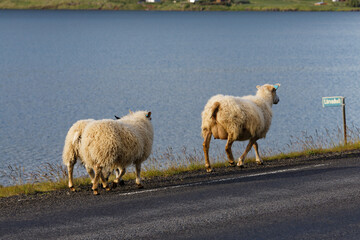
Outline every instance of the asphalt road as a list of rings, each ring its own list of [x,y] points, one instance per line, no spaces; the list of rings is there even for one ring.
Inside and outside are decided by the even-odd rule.
[[[3,214],[0,214],[0,239],[198,239],[360,239],[360,157],[351,157],[344,159],[331,159],[327,161],[315,161],[305,165],[284,167],[280,169],[266,169],[258,172],[227,176],[210,180],[204,179],[181,185],[119,193],[101,197],[88,195],[86,200],[75,195],[54,204],[39,201],[29,205],[18,200],[18,206],[8,211],[3,208]]]

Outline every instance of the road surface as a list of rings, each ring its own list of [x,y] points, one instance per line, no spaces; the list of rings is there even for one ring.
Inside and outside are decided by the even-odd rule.
[[[360,239],[360,155],[356,154],[343,158],[319,159],[302,164],[260,169],[256,171],[235,170],[230,174],[213,178],[207,176],[180,184],[170,184],[159,187],[119,192],[108,194],[104,192],[99,196],[92,196],[91,191],[87,194],[71,193],[61,194],[50,199],[41,197],[12,200],[11,204],[6,204],[3,199],[0,203],[0,239]]]

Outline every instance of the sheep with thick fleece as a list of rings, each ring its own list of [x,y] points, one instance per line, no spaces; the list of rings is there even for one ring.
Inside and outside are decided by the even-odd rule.
[[[63,163],[67,166],[68,172],[68,176],[69,180],[68,185],[71,191],[75,191],[73,183],[73,171],[74,167],[78,158],[85,167],[90,177],[92,182],[94,181],[94,172],[92,168],[84,164],[82,155],[80,149],[82,134],[86,126],[90,123],[96,121],[93,119],[87,119],[85,120],[80,120],[74,123],[69,130],[66,136],[64,146],[62,157],[63,157]],[[103,185],[109,190],[108,186],[105,186],[103,181]]]
[[[247,154],[253,145],[256,155],[256,162],[259,164],[264,164],[259,155],[257,140],[265,137],[270,127],[272,118],[272,105],[279,103],[279,98],[275,92],[281,84],[272,85],[266,84],[262,86],[257,86],[257,92],[255,96],[251,95],[242,97],[219,95],[214,96],[208,100],[202,113],[202,135],[204,139],[203,147],[205,158],[205,164],[207,172],[212,171],[209,159],[209,148],[212,134],[215,139],[227,140],[225,148],[229,162],[233,166],[235,166],[234,158],[231,149],[231,147],[234,141],[241,141],[250,140],[244,152],[240,157],[237,166],[244,167],[244,160]]]
[[[131,164],[135,164],[136,178],[136,183],[139,188],[142,188],[140,176],[141,165],[149,156],[152,150],[153,138],[154,133],[151,121],[151,112],[137,111],[129,114],[117,120],[100,120],[89,123],[85,128],[82,136],[81,151],[84,164],[94,169],[95,174],[92,188],[95,195],[99,194],[97,193],[99,177],[103,178],[101,173],[102,169],[120,169],[120,174],[116,178],[114,183],[120,182],[121,178],[124,174],[127,167]]]

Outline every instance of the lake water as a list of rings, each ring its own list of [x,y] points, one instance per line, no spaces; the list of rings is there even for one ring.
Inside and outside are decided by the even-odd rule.
[[[310,135],[325,129],[334,129],[342,125],[341,108],[322,108],[321,101],[322,96],[346,96],[347,124],[360,127],[360,15],[355,13],[327,12],[323,13],[237,12],[176,12],[76,11],[0,11],[0,170],[7,170],[8,165],[22,166],[30,170],[44,163],[61,163],[62,148],[67,131],[76,120],[89,118],[100,119],[128,114],[128,110],[151,110],[155,132],[154,151],[161,152],[171,146],[177,153],[184,147],[202,153],[201,112],[206,102],[211,96],[219,93],[240,96],[256,93],[256,85],[281,83],[279,90],[280,103],[273,107],[274,115],[272,125],[266,139],[259,141],[260,148],[277,151],[286,151],[288,143],[306,132]],[[224,149],[225,141],[216,140],[211,142],[211,149]],[[233,148],[237,153],[244,150],[244,144],[236,143]],[[7,184],[8,179],[0,178],[0,184]]]

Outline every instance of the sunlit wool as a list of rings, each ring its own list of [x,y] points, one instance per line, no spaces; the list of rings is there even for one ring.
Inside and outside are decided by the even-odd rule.
[[[80,151],[81,139],[82,134],[86,126],[91,122],[96,121],[93,119],[88,119],[84,120],[80,120],[73,124],[69,130],[66,136],[64,146],[63,152],[62,156],[64,165],[66,165],[68,169],[69,182],[69,186],[71,190],[75,190],[73,186],[73,170],[74,166],[78,159],[84,164],[82,155]],[[89,167],[85,165],[85,167],[90,176],[93,182],[94,174],[93,170]]]
[[[82,152],[84,164],[94,169],[95,175],[93,186],[94,194],[97,194],[97,184],[102,169],[106,168],[113,169],[120,168],[120,174],[114,182],[119,182],[126,169],[129,165],[134,164],[136,172],[136,184],[141,187],[140,171],[142,162],[148,158],[152,150],[153,138],[153,129],[150,116],[151,112],[139,111],[137,112],[131,113],[117,120],[104,120],[94,121],[88,124],[84,130],[82,137],[82,141],[80,151]]]
[[[256,141],[261,138],[265,138],[271,124],[272,116],[272,105],[277,103],[280,100],[276,94],[276,90],[281,84],[273,85],[266,84],[262,86],[257,86],[257,92],[255,96],[252,95],[241,97],[221,95],[217,95],[210,98],[204,108],[202,115],[202,134],[204,138],[204,149],[207,171],[211,171],[208,152],[211,136],[212,134],[215,139],[227,139],[226,152],[228,156],[230,164],[234,164],[234,162],[231,150],[231,146],[234,141],[239,141],[250,140],[248,146],[243,155],[239,158],[238,166],[243,166],[243,160],[253,144],[256,152],[256,160],[260,165],[262,162],[257,150],[257,145]]]

